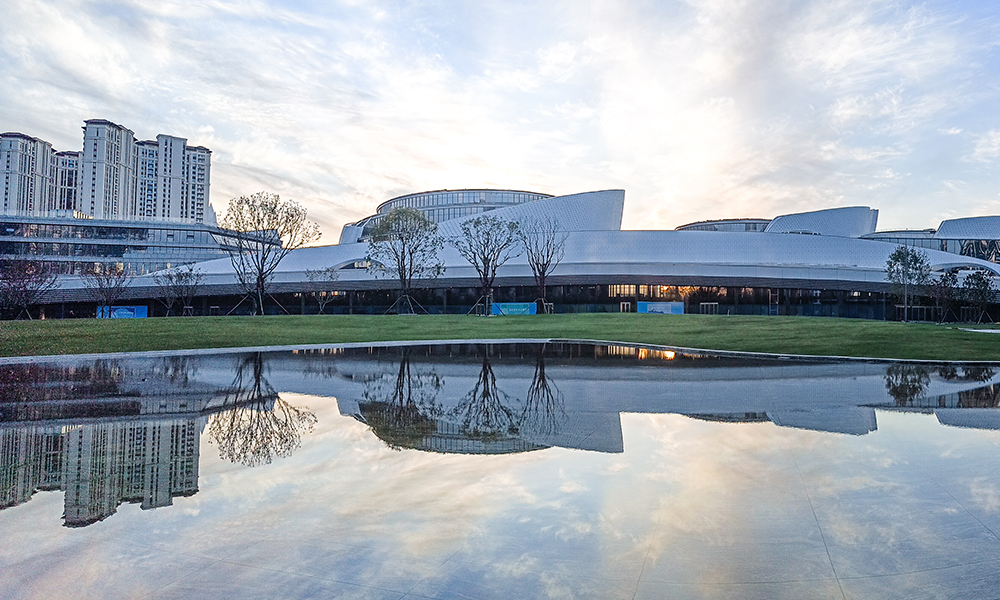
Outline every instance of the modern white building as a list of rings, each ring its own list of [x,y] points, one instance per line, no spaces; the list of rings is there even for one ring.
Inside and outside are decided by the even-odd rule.
[[[640,302],[685,302],[687,312],[716,311],[733,314],[770,314],[894,318],[894,301],[885,272],[887,258],[901,243],[923,247],[935,276],[948,270],[966,273],[979,269],[1000,277],[1000,267],[988,250],[1000,246],[1000,216],[945,221],[937,230],[916,232],[876,232],[878,211],[867,207],[846,207],[783,215],[770,219],[733,219],[722,222],[694,223],[676,230],[621,230],[625,190],[607,190],[560,196],[503,190],[456,190],[412,194],[393,199],[399,205],[421,210],[438,223],[439,233],[446,239],[460,237],[462,223],[485,212],[515,222],[554,217],[566,233],[565,255],[547,279],[547,300],[554,303],[556,312],[637,311]],[[364,228],[390,209],[387,202],[376,215],[345,226],[338,245],[304,248],[291,252],[274,271],[271,290],[275,300],[272,312],[317,312],[316,292],[338,295],[325,312],[366,312],[380,315],[395,298],[396,281],[379,277],[366,268],[369,245]],[[465,312],[479,297],[477,272],[451,244],[445,244],[439,255],[446,267],[442,276],[416,282],[418,300],[431,312]],[[237,311],[243,295],[229,257],[198,263],[205,276],[199,306],[209,313]],[[503,265],[497,272],[494,297],[496,302],[530,302],[538,296],[532,271],[523,253]],[[157,291],[151,276],[136,278],[133,299],[155,298]],[[59,291],[61,301],[84,301],[86,290],[75,291],[69,282]],[[332,266],[337,277],[318,281],[309,273]]]
[[[606,190],[559,196],[502,190],[454,190],[400,196],[398,204],[423,211],[437,221],[439,234],[446,240],[460,238],[464,222],[486,213],[515,223],[554,218],[566,233],[564,257],[546,278],[546,299],[557,312],[634,312],[652,302],[684,302],[685,312],[734,314],[829,316],[886,319],[898,318],[892,284],[886,278],[886,261],[900,244],[923,248],[934,277],[949,270],[958,273],[960,281],[975,269],[1000,277],[996,248],[1000,248],[1000,217],[977,217],[944,221],[937,229],[912,232],[877,232],[878,211],[862,205],[780,215],[772,219],[738,219],[690,224],[676,230],[621,230],[625,190]],[[389,208],[383,203],[378,214],[345,226],[338,245],[301,248],[290,253],[272,274],[270,292],[274,303],[266,308],[274,314],[319,312],[318,293],[335,296],[323,312],[383,314],[397,297],[397,282],[368,269],[369,244],[365,228]],[[415,281],[415,299],[431,313],[463,313],[469,311],[481,296],[477,270],[448,242],[438,254],[445,267],[440,277]],[[196,265],[205,276],[194,309],[207,314],[238,314],[249,310],[231,260],[223,253]],[[531,302],[539,297],[531,267],[522,253],[498,268],[493,297],[495,302]],[[81,282],[67,281],[51,295],[52,315],[58,317],[69,303],[89,303],[90,295]],[[153,315],[159,291],[152,274],[134,279],[130,302],[147,302]],[[332,267],[336,276],[316,279],[316,271]],[[936,319],[933,306],[916,318]],[[83,306],[73,309],[77,314],[91,310]],[[4,246],[0,226],[0,255]]]

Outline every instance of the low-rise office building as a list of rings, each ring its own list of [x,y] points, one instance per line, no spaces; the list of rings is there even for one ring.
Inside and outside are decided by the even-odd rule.
[[[0,215],[0,260],[28,260],[43,263],[49,271],[61,275],[79,276],[99,271],[107,264],[120,266],[133,274],[140,275],[186,264],[208,261],[226,257],[231,249],[236,249],[235,232],[196,222],[136,221],[90,219],[79,213],[63,217],[17,217]]]

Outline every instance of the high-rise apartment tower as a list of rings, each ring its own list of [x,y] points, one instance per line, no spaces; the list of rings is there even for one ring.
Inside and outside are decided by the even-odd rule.
[[[147,220],[216,225],[216,218],[209,201],[211,151],[201,146],[187,146],[187,139],[161,134],[155,140],[139,141],[130,129],[104,119],[85,120],[82,152],[55,152],[47,142],[19,133],[0,133],[0,159],[4,188],[0,214],[27,216],[78,216],[106,220],[142,221]]]

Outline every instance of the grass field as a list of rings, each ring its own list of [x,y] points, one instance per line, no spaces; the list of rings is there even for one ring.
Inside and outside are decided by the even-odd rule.
[[[648,343],[694,348],[813,355],[825,355],[942,360],[973,360],[1000,361],[1000,334],[960,331],[957,326],[809,317],[704,316],[700,315],[669,316],[636,314],[564,314],[486,318],[467,316],[303,316],[162,318],[127,320],[79,320],[9,321],[0,323],[0,356],[15,356],[253,346],[407,340],[491,338],[566,338]]]

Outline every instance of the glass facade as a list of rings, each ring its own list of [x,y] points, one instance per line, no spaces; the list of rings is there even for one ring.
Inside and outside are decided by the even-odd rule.
[[[58,274],[79,275],[92,272],[103,263],[116,262],[135,274],[144,274],[173,266],[226,257],[229,248],[235,248],[234,232],[199,224],[163,223],[159,224],[80,220],[60,219],[0,217],[0,259],[30,259],[45,262]]]
[[[771,221],[767,219],[734,219],[730,220],[701,221],[680,226],[675,229],[678,231],[701,231],[724,232],[763,232]]]
[[[421,211],[431,220],[436,223],[458,218],[475,215],[494,209],[552,197],[551,195],[531,192],[508,190],[442,190],[405,195],[391,199],[378,206],[376,214],[359,221],[355,226],[364,227],[363,239],[369,235],[372,227],[383,217],[391,211],[398,208],[411,208]]]
[[[1000,263],[1000,240],[992,239],[945,239],[934,237],[930,235],[907,235],[903,232],[888,232],[865,237],[865,238],[899,245],[936,250],[979,259],[995,263]]]
[[[385,214],[393,209],[405,207],[420,209],[447,206],[457,206],[473,204],[485,204],[494,207],[499,206],[513,205],[550,197],[550,195],[530,192],[503,190],[465,190],[449,191],[445,190],[412,194],[391,199],[380,205],[377,210],[377,214]]]

